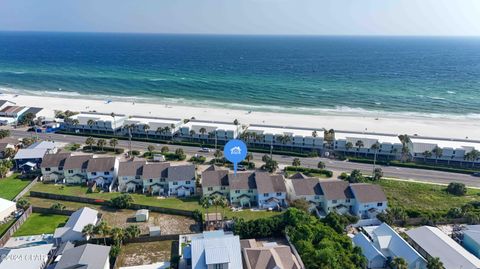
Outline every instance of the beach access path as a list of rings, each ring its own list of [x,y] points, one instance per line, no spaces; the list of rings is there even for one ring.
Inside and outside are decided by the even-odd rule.
[[[382,169],[385,177],[422,182],[441,184],[448,184],[452,182],[464,183],[468,187],[480,188],[480,178],[465,174],[454,173],[438,171],[399,167],[386,166],[376,165]],[[373,169],[373,165],[369,164],[357,163],[329,159],[316,157],[317,158],[300,158],[301,164],[305,167],[316,168],[319,161],[323,161],[326,165],[326,169],[331,170],[336,174],[343,172],[350,172],[355,169],[361,170],[364,174],[370,174]],[[84,144],[86,137],[82,136],[67,135],[61,134],[50,134],[40,133],[36,134],[22,130],[15,129],[11,129],[11,136],[16,139],[36,135],[41,139],[47,140],[48,139],[64,143],[75,143]],[[208,158],[213,158],[213,152],[208,153],[200,152],[198,147],[194,147],[173,145],[167,145],[171,152],[178,148],[182,148],[187,155],[191,156],[195,154],[199,154]],[[135,141],[132,141],[132,150],[136,150],[145,151],[148,145],[153,145],[159,150],[164,144],[159,144]],[[274,154],[273,157],[281,166],[291,165],[294,157]],[[119,140],[118,147],[128,148],[129,140]],[[264,153],[253,153],[254,161],[260,161]]]

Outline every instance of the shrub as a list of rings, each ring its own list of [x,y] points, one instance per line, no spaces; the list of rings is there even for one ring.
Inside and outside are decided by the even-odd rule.
[[[19,208],[25,210],[30,207],[30,203],[27,199],[23,198],[21,198],[17,201],[16,205],[18,209]]]
[[[120,209],[125,209],[131,207],[131,206],[134,201],[133,197],[131,195],[127,194],[122,194],[122,195],[115,197],[110,200],[110,205],[113,207]]]
[[[116,154],[120,154],[124,153],[125,150],[123,148],[119,148],[107,147],[106,146],[102,148],[97,146],[84,146],[83,149],[83,151],[88,151],[86,152],[95,151],[93,152],[98,151],[104,150],[102,151],[107,152],[113,152]]]
[[[333,172],[329,170],[321,169],[310,168],[302,167],[297,167],[287,166],[286,168],[285,166],[285,171],[308,173],[318,174],[322,175],[326,177],[331,177],[333,176]]]
[[[52,204],[50,208],[50,209],[59,210],[65,210],[66,208],[66,206],[60,203],[56,202],[57,203]]]
[[[463,196],[466,194],[467,190],[466,186],[462,183],[457,183],[453,182],[449,184],[446,190],[449,193],[453,195],[459,196]]]
[[[131,150],[133,151],[129,151],[128,154],[132,156],[139,156],[140,154],[141,153],[137,150]]]
[[[194,220],[200,223],[203,223],[203,215],[201,211],[197,209],[195,211],[194,209],[192,216]]]
[[[197,164],[201,164],[205,163],[206,159],[206,157],[202,156],[195,156],[191,157],[189,161],[194,163]]]

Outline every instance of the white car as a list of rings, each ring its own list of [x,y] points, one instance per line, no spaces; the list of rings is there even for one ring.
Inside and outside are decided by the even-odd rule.
[[[201,147],[200,152],[207,152],[207,153],[211,151],[209,148],[202,148]]]

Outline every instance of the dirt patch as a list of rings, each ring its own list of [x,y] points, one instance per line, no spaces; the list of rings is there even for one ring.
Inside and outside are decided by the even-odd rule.
[[[118,261],[119,266],[123,267],[128,266],[132,266],[148,264],[167,261],[171,259],[172,248],[176,249],[175,248],[176,241],[158,241],[156,242],[138,243],[128,244],[122,247],[122,251]]]

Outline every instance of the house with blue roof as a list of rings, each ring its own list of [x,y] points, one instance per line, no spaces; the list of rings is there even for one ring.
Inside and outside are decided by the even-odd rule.
[[[464,231],[463,234],[463,239],[462,243],[463,247],[473,254],[477,257],[480,258],[480,225],[468,225]]]
[[[387,258],[382,254],[382,252],[377,249],[367,237],[364,233],[357,233],[352,239],[354,245],[360,247],[364,256],[366,257],[368,263],[366,268],[372,269],[376,269],[385,268],[387,262]]]

